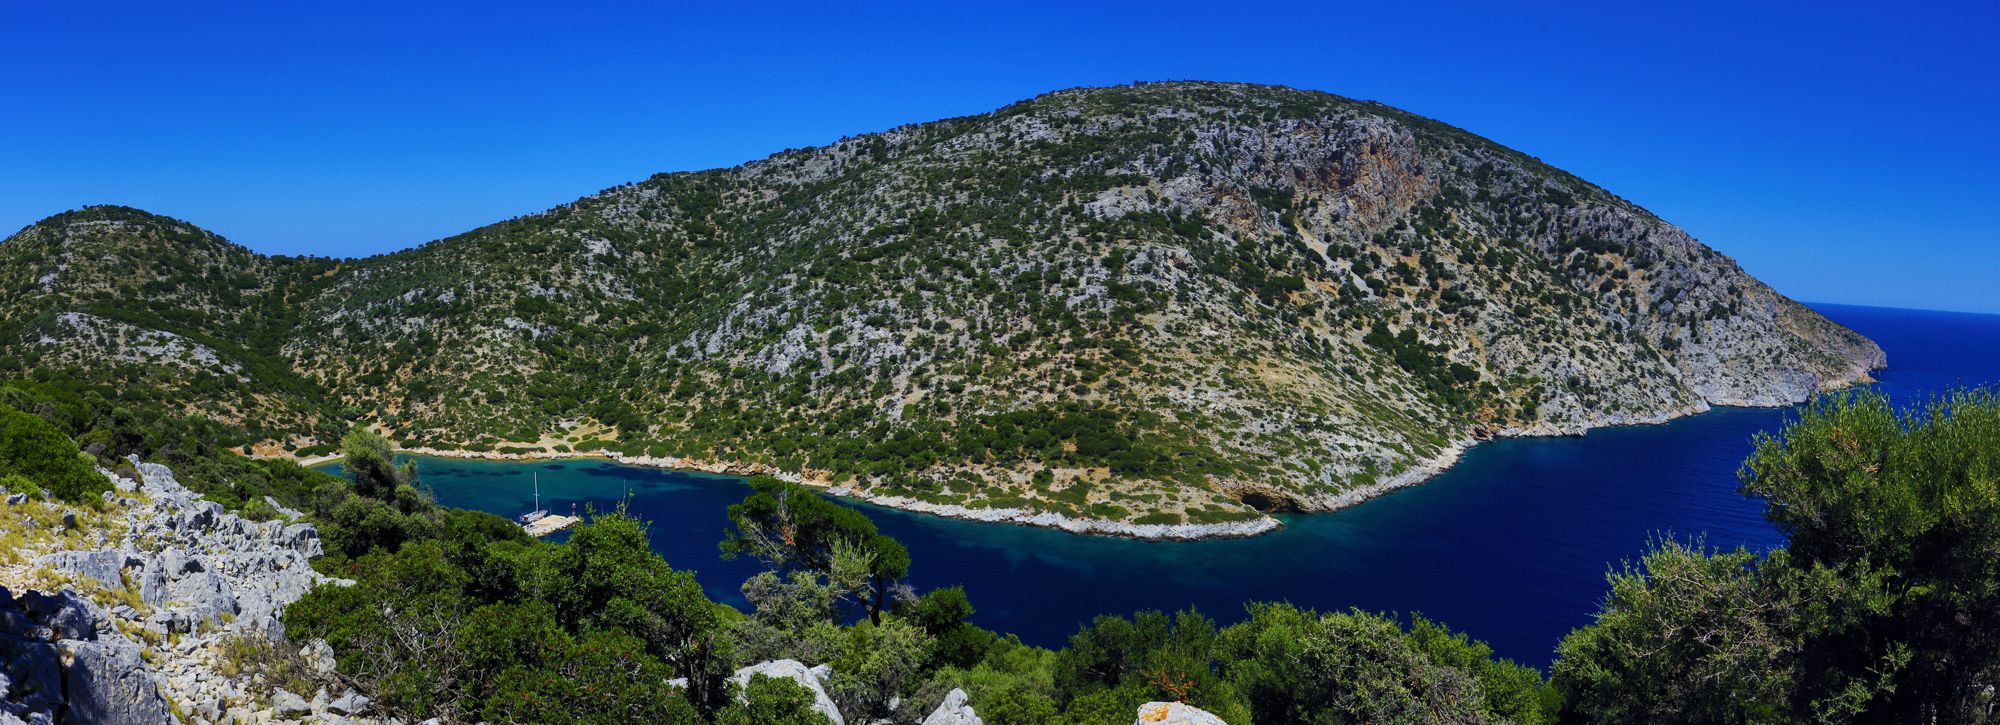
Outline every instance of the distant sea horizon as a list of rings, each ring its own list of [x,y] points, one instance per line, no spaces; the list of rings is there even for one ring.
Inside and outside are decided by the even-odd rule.
[[[1195,608],[1225,624],[1242,619],[1247,601],[1285,601],[1316,609],[1418,612],[1492,645],[1498,655],[1538,667],[1547,667],[1563,634],[1588,622],[1604,598],[1606,570],[1635,561],[1661,537],[1761,552],[1785,545],[1783,536],[1762,518],[1762,503],[1739,494],[1736,472],[1759,432],[1776,434],[1797,408],[1720,408],[1657,425],[1597,429],[1581,437],[1503,439],[1473,447],[1454,468],[1430,481],[1337,512],[1281,516],[1287,528],[1257,538],[1192,542],[1155,542],[1076,535],[1049,529],[948,519],[848,501],[909,547],[913,560],[910,581],[918,590],[963,585],[976,610],[975,623],[1033,644],[1056,648],[1094,616]],[[511,462],[419,457],[420,477],[443,504],[515,516],[530,507],[532,479],[539,476],[543,505],[553,512],[614,509],[623,499],[629,512],[649,522],[654,548],[677,569],[693,569],[711,598],[745,608],[739,585],[759,568],[756,562],[718,558],[725,508],[748,492],[741,478],[636,467],[592,459]],[[1874,386],[1904,406],[1952,388],[2000,383],[2000,314],[1808,302],[1810,307],[1882,344],[1890,362]]]
[[[1856,308],[1876,310],[1980,316],[1991,317],[2000,317],[2000,310],[1988,311],[1918,307],[1821,301],[1810,301],[1794,298],[1792,299],[1817,311],[1824,307],[1843,308]]]

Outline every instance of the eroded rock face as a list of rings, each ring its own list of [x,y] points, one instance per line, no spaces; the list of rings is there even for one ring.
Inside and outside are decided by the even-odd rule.
[[[24,624],[27,620],[17,612],[7,611],[0,614],[0,677],[8,681],[4,694],[0,694],[0,711],[22,717],[35,713],[55,713],[63,704],[60,655],[53,643],[30,635],[34,631]]]
[[[67,701],[64,707],[65,723],[164,723],[172,721],[171,709],[157,684],[153,673],[143,659],[140,646],[121,637],[97,642],[64,640],[60,647],[67,661],[63,673]]]
[[[143,659],[141,646],[108,628],[108,613],[69,589],[57,593],[27,592],[16,598],[6,587],[0,587],[0,684],[0,713],[23,722],[108,723],[170,723],[172,715],[155,677]]]
[[[128,558],[123,552],[105,550],[101,551],[62,551],[43,556],[37,563],[90,577],[106,587],[116,588],[124,585],[120,574],[128,563]]]

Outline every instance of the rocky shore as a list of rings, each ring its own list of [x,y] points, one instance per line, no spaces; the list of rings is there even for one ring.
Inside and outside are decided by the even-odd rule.
[[[1202,524],[1146,524],[1086,518],[1020,508],[978,508],[865,491],[850,484],[837,483],[824,473],[787,471],[765,464],[730,462],[688,458],[629,455],[609,450],[565,452],[550,451],[522,452],[472,451],[415,447],[402,452],[435,457],[479,460],[526,461],[590,458],[643,467],[738,476],[765,475],[826,490],[831,494],[887,507],[964,520],[1053,528],[1081,535],[1105,535],[1147,540],[1204,540],[1256,536],[1283,528],[1283,524],[1269,515],[1242,521]],[[1712,410],[1710,403],[1700,402],[1643,415],[1622,414],[1581,416],[1558,424],[1549,422],[1462,435],[1417,464],[1369,485],[1305,500],[1300,510],[1315,513],[1333,512],[1406,487],[1418,485],[1446,472],[1472,447],[1488,439],[1506,437],[1582,436],[1593,429],[1660,424]],[[1720,404],[1735,407],[1780,407],[1802,403],[1814,394],[1875,382],[1869,373],[1887,365],[1880,356],[1858,364],[1844,376],[1784,392],[1784,396],[1753,401],[1735,400]],[[337,459],[325,456],[299,462],[303,465],[320,465]]]
[[[1205,524],[1145,524],[1075,517],[1020,508],[979,508],[931,502],[913,498],[876,493],[833,482],[830,477],[814,472],[803,473],[779,469],[765,464],[725,462],[688,458],[629,455],[609,450],[564,452],[507,452],[447,450],[418,447],[401,450],[406,453],[437,457],[479,460],[526,461],[587,458],[607,460],[625,465],[736,476],[768,475],[786,481],[823,489],[834,495],[888,507],[946,517],[990,523],[1003,523],[1053,528],[1084,535],[1100,535],[1157,540],[1199,540],[1253,536],[1282,528],[1282,523],[1268,516],[1242,521]]]

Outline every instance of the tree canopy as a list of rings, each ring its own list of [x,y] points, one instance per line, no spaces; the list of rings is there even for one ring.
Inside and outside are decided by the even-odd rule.
[[[831,575],[841,554],[848,551],[866,559],[867,586],[859,593],[871,619],[879,624],[882,612],[899,593],[898,585],[907,574],[911,556],[901,543],[883,533],[860,511],[829,501],[808,488],[764,475],[749,480],[753,492],[742,501],[729,507],[727,515],[732,525],[720,546],[725,557],[750,555],[775,568],[800,568]]]

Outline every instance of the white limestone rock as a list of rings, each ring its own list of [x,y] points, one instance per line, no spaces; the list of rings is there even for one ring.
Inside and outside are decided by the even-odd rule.
[[[954,688],[947,695],[942,703],[923,721],[922,725],[983,725],[983,721],[968,703],[968,695],[961,689]]]
[[[1222,719],[1206,711],[1181,703],[1151,702],[1139,707],[1134,725],[1228,725]]]
[[[740,686],[746,686],[752,677],[759,674],[769,677],[793,680],[814,694],[814,709],[825,715],[835,725],[845,725],[845,721],[835,705],[822,686],[820,677],[815,675],[814,670],[795,660],[786,659],[761,663],[742,668],[733,673],[730,680]]]
[[[321,639],[315,638],[308,641],[300,650],[299,654],[314,671],[320,674],[330,674],[335,669],[336,663],[335,655],[328,643]]]
[[[296,694],[283,689],[276,689],[271,696],[271,703],[276,714],[280,717],[298,717],[312,713],[311,704],[302,697]]]

